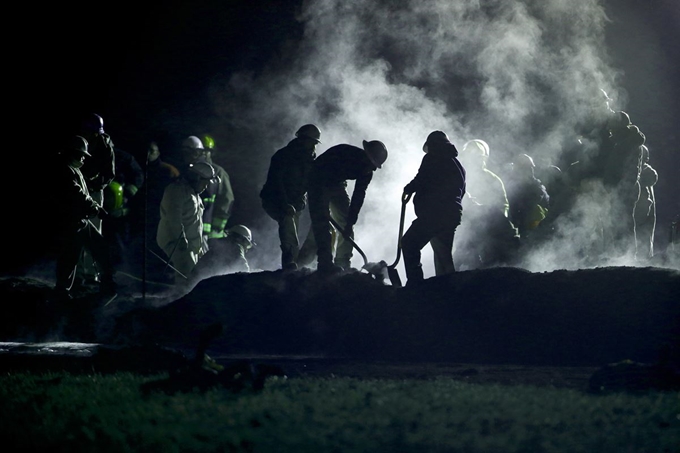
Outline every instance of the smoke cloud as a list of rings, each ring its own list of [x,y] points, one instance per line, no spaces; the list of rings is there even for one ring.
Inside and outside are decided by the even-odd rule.
[[[237,153],[228,167],[236,185],[248,185],[250,193],[242,189],[239,194],[258,219],[251,224],[259,250],[252,260],[254,269],[277,269],[280,265],[280,252],[275,223],[260,209],[258,194],[265,179],[271,155],[290,140],[299,126],[310,122],[318,125],[323,133],[317,155],[336,144],[345,143],[361,146],[362,140],[382,140],[390,153],[386,164],[374,174],[355,232],[355,239],[371,261],[385,260],[390,264],[396,256],[402,188],[415,176],[423,156],[422,145],[430,131],[443,130],[460,151],[469,139],[481,138],[491,146],[488,168],[503,178],[508,165],[519,152],[532,156],[540,167],[560,163],[562,152],[576,143],[580,128],[606,111],[602,89],[608,93],[616,110],[624,108],[627,94],[618,87],[619,71],[611,65],[603,39],[607,18],[601,0],[469,0],[465,1],[311,0],[304,2],[297,18],[305,29],[301,40],[282,44],[279,56],[258,72],[238,72],[211,85],[210,94],[217,116],[214,126],[248,143],[247,151]],[[555,229],[553,239],[528,252],[522,265],[534,271],[584,267],[583,257],[606,245],[597,232],[620,221],[617,196],[599,187],[581,194],[573,212],[566,213]],[[434,275],[431,249],[423,249],[424,276]],[[414,218],[413,207],[408,206],[405,229]],[[352,264],[358,268],[364,265],[356,252]],[[550,193],[552,181],[547,175],[543,181]],[[620,264],[633,264],[623,252]],[[300,235],[304,238],[309,224],[304,223]]]

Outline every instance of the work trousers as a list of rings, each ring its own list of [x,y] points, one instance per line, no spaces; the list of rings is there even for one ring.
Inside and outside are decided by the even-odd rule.
[[[86,226],[79,230],[62,230],[60,236],[59,253],[56,266],[56,289],[69,291],[73,285],[81,255],[85,248],[90,252],[99,273],[102,284],[108,284],[113,282],[113,268],[110,257],[108,245],[99,230],[89,221]]]
[[[293,263],[297,264],[298,257],[300,249],[298,234],[298,228],[301,214],[298,210],[294,215],[287,215],[281,207],[263,200],[262,207],[269,216],[278,223],[278,232],[282,254],[281,259],[282,269]]]
[[[329,221],[331,216],[341,228],[345,229],[350,203],[350,199],[344,184],[340,183],[332,186],[314,185],[308,193],[309,199],[309,207],[313,233],[317,246],[317,253],[318,267],[330,266],[334,263],[344,269],[350,269],[353,246],[350,242],[345,240],[342,234],[338,233],[335,259],[333,259],[333,228]]]
[[[435,273],[437,276],[451,273],[455,271],[452,252],[455,231],[460,223],[460,219],[429,221],[417,217],[403,236],[401,244],[406,275],[409,282],[421,281],[424,279],[421,260],[421,251],[428,242],[431,244],[434,254]]]

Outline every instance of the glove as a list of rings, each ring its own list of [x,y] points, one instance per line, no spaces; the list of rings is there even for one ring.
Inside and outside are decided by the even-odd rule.
[[[297,211],[293,205],[289,204],[285,206],[285,215],[288,216],[294,216],[297,212]]]
[[[413,183],[408,183],[404,188],[404,193],[408,195],[412,194],[416,191]]]
[[[124,189],[128,194],[131,198],[132,197],[139,191],[138,187],[132,184],[129,184],[125,185]]]
[[[225,230],[217,231],[211,230],[209,234],[207,235],[208,239],[215,239],[224,238],[226,235],[227,234],[223,231]]]

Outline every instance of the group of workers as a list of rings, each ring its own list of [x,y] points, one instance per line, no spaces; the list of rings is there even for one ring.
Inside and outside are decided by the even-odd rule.
[[[521,246],[544,225],[550,230],[550,223],[575,200],[573,186],[604,166],[608,170],[599,177],[605,185],[626,181],[632,202],[630,214],[636,247],[650,257],[653,253],[655,206],[653,187],[659,177],[649,163],[649,153],[643,135],[625,113],[609,109],[607,119],[578,142],[597,141],[598,152],[567,161],[565,170],[550,165],[551,196],[540,179],[533,159],[527,154],[518,155],[506,180],[488,168],[489,145],[482,139],[468,140],[460,153],[444,131],[434,130],[424,140],[422,164],[403,190],[405,196],[412,196],[416,218],[400,239],[408,285],[416,285],[424,279],[420,252],[429,242],[433,250],[436,276],[455,272],[454,260],[469,269],[512,263]],[[115,294],[114,268],[124,242],[121,229],[130,226],[118,221],[127,215],[127,203],[145,183],[145,202],[151,206],[144,225],[156,240],[159,261],[173,271],[175,284],[190,284],[217,273],[250,271],[246,254],[254,245],[251,230],[243,224],[227,227],[235,199],[228,173],[210,157],[215,144],[211,137],[188,136],[181,145],[181,159],[173,164],[162,159],[157,144],[151,142],[143,170],[132,156],[116,148],[104,130],[102,117],[92,113],[82,122],[82,131],[58,152],[59,191],[72,200],[60,217],[60,246],[57,263],[55,292],[69,299],[77,275],[92,267],[102,295]],[[291,272],[316,260],[318,273],[334,274],[351,268],[354,229],[375,171],[381,168],[388,158],[387,146],[379,140],[363,141],[361,147],[338,143],[317,156],[316,150],[321,141],[321,131],[315,124],[302,125],[289,143],[274,153],[260,195],[263,211],[278,224],[282,270]],[[301,214],[308,207],[312,226],[302,245],[299,233]],[[464,243],[453,246],[458,230]],[[348,180],[355,181],[351,196],[347,189]],[[631,166],[638,170],[629,176]]]

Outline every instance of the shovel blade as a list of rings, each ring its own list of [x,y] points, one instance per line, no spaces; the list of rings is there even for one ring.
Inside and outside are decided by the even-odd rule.
[[[398,270],[394,267],[389,267],[387,268],[388,272],[388,276],[392,285],[393,286],[397,287],[401,287],[403,286],[400,278]]]

